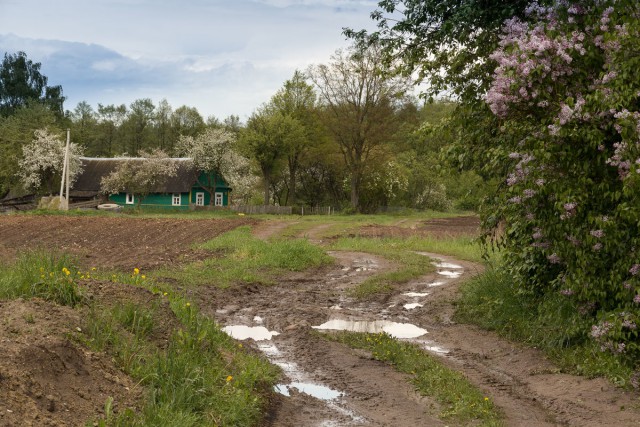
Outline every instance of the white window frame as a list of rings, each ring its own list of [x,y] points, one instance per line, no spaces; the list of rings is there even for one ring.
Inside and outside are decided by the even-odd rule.
[[[224,197],[222,192],[215,192],[214,205],[215,206],[223,206],[224,201]]]
[[[195,202],[196,206],[204,206],[205,197],[205,193],[203,192],[196,192],[196,197]]]
[[[134,204],[135,202],[135,195],[132,193],[126,193],[125,199],[125,203],[128,204]]]
[[[172,196],[172,206],[181,206],[181,200],[182,196],[181,193],[173,193]]]

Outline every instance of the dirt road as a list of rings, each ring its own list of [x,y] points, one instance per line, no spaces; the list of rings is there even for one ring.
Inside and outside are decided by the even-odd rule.
[[[228,331],[281,367],[285,373],[266,421],[268,426],[422,426],[453,425],[438,419],[439,404],[416,394],[406,376],[371,358],[369,354],[324,339],[325,328],[338,327],[375,331],[383,330],[416,342],[473,381],[504,413],[507,426],[627,426],[640,425],[639,396],[612,387],[606,380],[581,378],[560,373],[540,352],[500,339],[494,334],[451,321],[459,283],[482,269],[477,265],[433,254],[438,270],[395,289],[393,293],[363,302],[348,297],[348,290],[372,275],[395,267],[382,258],[363,253],[331,252],[337,263],[332,267],[288,275],[273,286],[245,286],[223,290],[213,287],[195,288],[193,298],[205,313],[216,319]],[[98,417],[106,396],[118,396],[118,405],[136,407],[135,385],[112,366],[106,357],[67,347],[69,342],[55,338],[75,331],[79,324],[78,313],[38,301],[17,301],[0,303],[3,325],[0,335],[0,425],[15,425],[29,413],[29,425],[74,425],[73,419]],[[191,243],[209,239],[224,231],[255,220],[142,220],[134,218],[0,217],[0,255],[8,259],[24,249],[38,247],[70,250],[81,257],[87,267],[149,268],[169,262],[180,263],[207,255],[190,248]],[[442,220],[391,227],[369,226],[360,231],[369,236],[401,236],[413,233],[466,234],[477,228],[477,222],[467,220]],[[61,388],[40,368],[23,362],[35,345],[55,370],[75,369]],[[96,283],[96,298],[114,299],[132,296],[111,285]],[[286,225],[270,222],[257,225],[257,235],[263,238],[279,233]],[[304,234],[319,244],[324,224]],[[143,291],[138,298],[149,298]]]

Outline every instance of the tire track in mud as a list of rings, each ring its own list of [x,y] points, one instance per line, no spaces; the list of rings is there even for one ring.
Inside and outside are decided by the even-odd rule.
[[[505,413],[505,424],[511,426],[597,426],[608,425],[625,426],[640,425],[639,395],[620,391],[602,379],[589,379],[562,374],[538,351],[500,338],[494,334],[469,325],[456,324],[452,319],[459,283],[480,271],[482,266],[434,254],[424,254],[438,258],[439,270],[395,289],[392,295],[380,296],[365,302],[349,299],[346,291],[372,275],[394,267],[383,259],[369,254],[347,252],[330,252],[337,260],[337,266],[309,272],[293,274],[271,287],[249,287],[228,291],[214,299],[225,303],[216,307],[205,294],[201,307],[208,307],[210,315],[223,325],[249,325],[280,333],[268,341],[257,341],[255,347],[260,349],[275,363],[281,366],[286,376],[277,395],[266,426],[401,426],[444,425],[435,415],[441,411],[436,403],[415,393],[406,376],[371,358],[369,354],[324,339],[312,328],[332,319],[385,320],[414,324],[429,332],[415,341],[441,358],[443,363],[463,373],[485,393]],[[272,224],[263,228],[262,239],[285,228],[283,224]],[[317,237],[312,229],[306,237]],[[316,389],[303,389],[314,384]]]

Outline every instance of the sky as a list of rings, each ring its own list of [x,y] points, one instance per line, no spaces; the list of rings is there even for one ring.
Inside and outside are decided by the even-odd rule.
[[[41,72],[49,78],[48,85],[61,85],[66,97],[64,108],[72,111],[82,100],[97,108],[98,104],[131,104],[135,99],[149,98],[156,104],[165,98],[174,109],[184,105],[197,108],[203,117],[215,116],[220,120],[234,113],[244,121],[257,108],[269,100],[298,69],[303,71],[311,64],[326,64],[337,49],[349,47],[350,42],[341,34],[344,27],[373,30],[376,24],[368,17],[376,7],[376,1],[363,0],[20,0],[0,0],[0,54],[24,51],[30,60],[42,63]]]

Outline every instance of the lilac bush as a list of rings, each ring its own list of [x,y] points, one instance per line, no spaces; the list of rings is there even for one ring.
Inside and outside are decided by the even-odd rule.
[[[559,1],[552,7],[531,6],[526,19],[513,18],[505,22],[499,48],[490,56],[496,63],[493,82],[484,99],[492,112],[500,121],[499,131],[503,161],[511,166],[501,190],[499,208],[490,215],[507,223],[504,241],[507,267],[522,290],[538,297],[557,294],[570,301],[576,314],[588,320],[593,329],[584,329],[579,333],[598,344],[603,351],[612,352],[637,368],[640,360],[640,343],[636,326],[640,321],[640,80],[640,7],[635,0],[595,0],[578,3]]]

